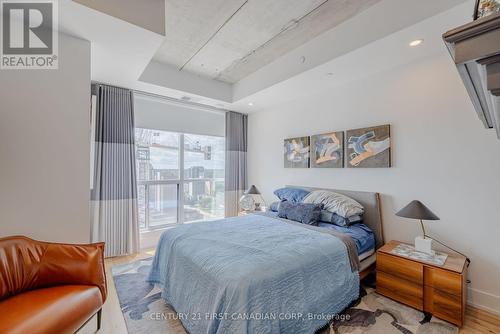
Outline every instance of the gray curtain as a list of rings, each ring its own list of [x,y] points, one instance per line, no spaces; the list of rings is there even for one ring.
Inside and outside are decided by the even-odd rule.
[[[238,215],[239,209],[239,200],[247,186],[247,132],[248,116],[246,115],[234,112],[226,112],[226,149],[225,172],[225,216],[229,217]]]
[[[93,188],[91,192],[91,238],[92,242],[105,241],[105,257],[136,253],[139,249],[139,239],[135,153],[133,94],[130,90],[99,84],[91,86],[93,93],[97,98],[95,123],[94,170]]]

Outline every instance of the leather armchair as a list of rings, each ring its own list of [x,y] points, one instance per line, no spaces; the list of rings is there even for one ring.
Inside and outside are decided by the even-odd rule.
[[[39,334],[52,333],[75,333],[97,313],[99,330],[101,320],[101,309],[107,295],[104,262],[104,243],[81,245],[42,242],[21,236],[0,238],[0,333],[16,334],[21,333]]]

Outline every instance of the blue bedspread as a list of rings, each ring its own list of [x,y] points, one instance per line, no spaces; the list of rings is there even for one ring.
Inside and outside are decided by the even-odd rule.
[[[320,222],[317,226],[325,228],[333,229],[339,232],[349,235],[355,241],[357,250],[359,255],[375,248],[375,237],[373,231],[369,227],[364,224],[360,223],[353,224],[349,226],[344,227],[329,223]]]
[[[373,231],[366,225],[362,223],[356,223],[349,226],[339,226],[331,223],[323,222],[319,222],[317,226],[330,229],[333,229],[339,232],[349,235],[353,239],[356,244],[358,255],[374,249],[375,247],[375,237]],[[272,217],[277,217],[277,212],[269,211],[265,214]]]
[[[209,222],[186,224],[164,232],[158,245],[148,281],[159,285],[162,290],[162,296],[178,313],[185,328],[192,334],[207,333],[225,333],[229,334],[246,333],[312,333],[327,323],[329,316],[339,313],[359,295],[359,273],[351,271],[345,245],[336,237],[290,224],[273,218],[255,215],[249,215]]]

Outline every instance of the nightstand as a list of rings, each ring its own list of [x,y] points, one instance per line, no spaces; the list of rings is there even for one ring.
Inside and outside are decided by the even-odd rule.
[[[466,258],[460,255],[449,254],[444,265],[439,266],[397,255],[390,253],[392,249],[402,242],[392,240],[377,251],[376,274],[376,290],[380,294],[424,312],[428,313],[461,327],[463,325],[466,300]]]

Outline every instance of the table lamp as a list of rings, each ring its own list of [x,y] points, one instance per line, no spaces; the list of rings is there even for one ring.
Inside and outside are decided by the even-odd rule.
[[[421,225],[422,231],[422,235],[415,238],[415,250],[429,254],[433,254],[432,247],[432,239],[427,237],[424,225],[423,220],[439,220],[439,217],[435,214],[421,202],[417,200],[413,200],[406,206],[396,213],[397,216],[406,218],[415,219],[419,220]]]
[[[249,211],[261,211],[264,209],[263,208],[261,204],[265,203],[263,198],[261,194],[254,184],[244,193],[240,200],[240,205],[244,210]]]

